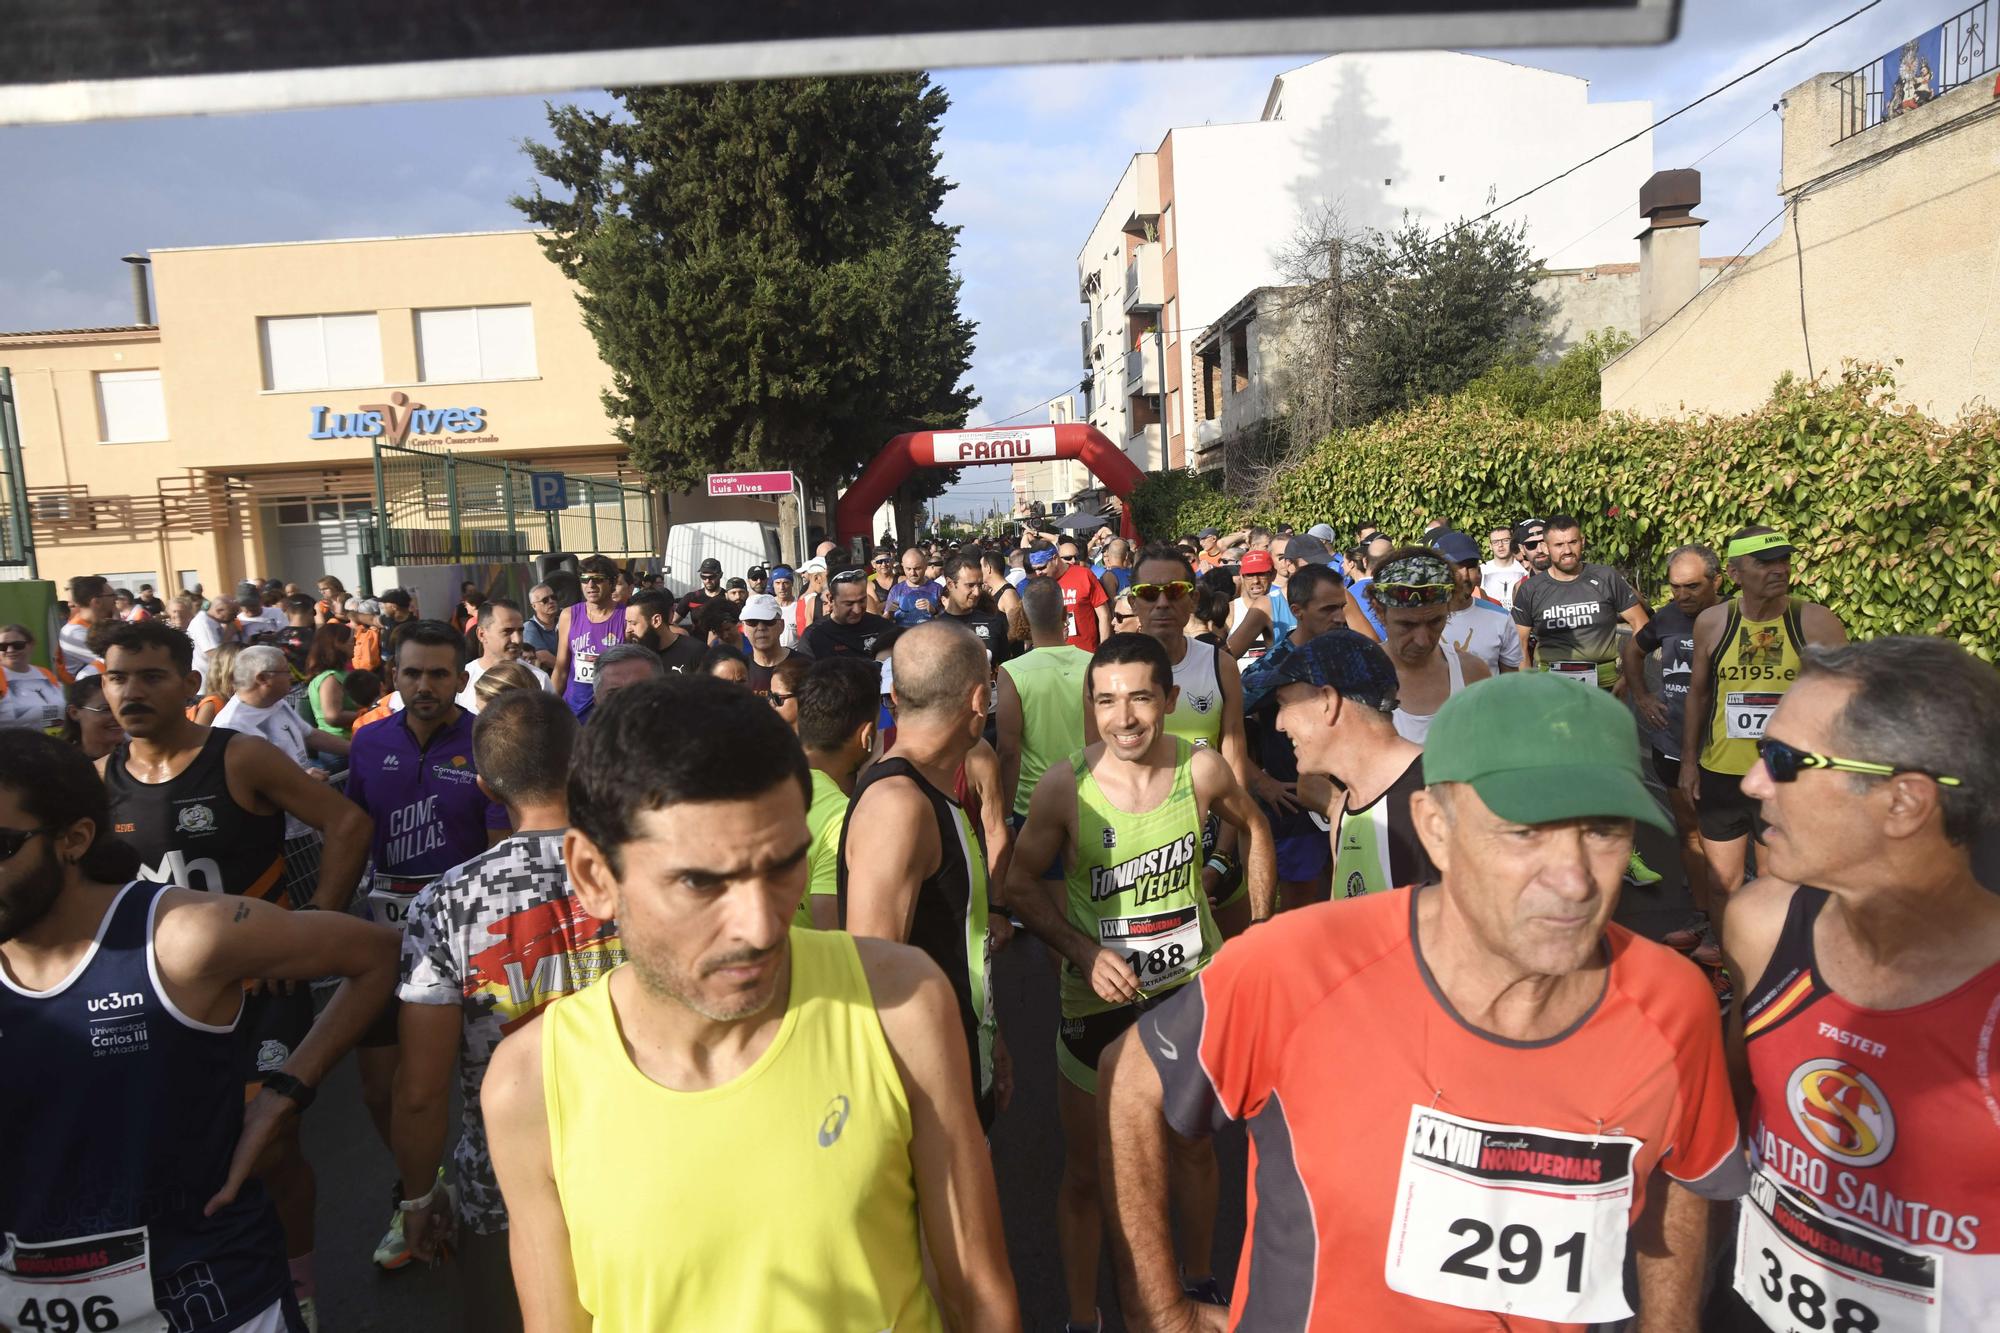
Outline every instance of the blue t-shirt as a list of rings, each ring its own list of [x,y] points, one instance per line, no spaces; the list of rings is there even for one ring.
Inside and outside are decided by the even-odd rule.
[[[505,808],[488,798],[477,785],[472,742],[474,715],[460,708],[456,719],[433,735],[428,746],[419,747],[406,710],[363,728],[352,740],[346,794],[374,818],[373,860],[376,873],[403,879],[432,878],[487,850],[489,830],[509,828]]]
[[[1369,623],[1386,643],[1386,629],[1367,594],[1373,580],[1372,576],[1356,580],[1350,585],[1350,595],[1360,607]]]
[[[885,598],[885,611],[889,619],[900,628],[922,623],[934,617],[942,606],[942,587],[933,581],[914,587],[900,580]],[[919,600],[929,602],[928,611],[915,605]]]

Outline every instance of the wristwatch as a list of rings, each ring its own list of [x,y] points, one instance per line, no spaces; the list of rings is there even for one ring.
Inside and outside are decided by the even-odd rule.
[[[297,1110],[301,1112],[310,1107],[316,1097],[316,1089],[293,1076],[280,1071],[274,1071],[263,1076],[262,1083],[263,1088],[294,1101]]]

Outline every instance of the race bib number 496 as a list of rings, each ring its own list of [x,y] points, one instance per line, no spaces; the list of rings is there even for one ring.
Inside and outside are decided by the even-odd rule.
[[[21,1242],[12,1232],[5,1235],[0,1251],[0,1328],[33,1333],[170,1333],[171,1325],[155,1305],[147,1228],[43,1243]]]
[[[1633,1160],[1640,1141],[1629,1137],[1577,1135],[1543,1128],[1488,1124],[1413,1105],[1385,1261],[1386,1285],[1409,1296],[1470,1309],[1558,1322],[1591,1323],[1618,1321],[1634,1314],[1623,1287],[1628,1218],[1633,1199]]]

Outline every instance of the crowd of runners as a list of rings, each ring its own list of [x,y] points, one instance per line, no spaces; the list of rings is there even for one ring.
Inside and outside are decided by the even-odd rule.
[[[523,591],[465,587],[454,606],[255,581],[213,598],[75,580],[49,667],[31,664],[39,627],[0,624],[0,1328],[25,1333],[317,1329],[315,1252],[374,1238],[315,1234],[316,1179],[300,1118],[367,1114],[380,1141],[381,1265],[454,1264],[466,1330],[1006,1330],[1022,1326],[988,1138],[1027,1062],[1054,1066],[1061,1173],[1055,1212],[1068,1329],[1723,1330],[1913,1333],[2000,1327],[2000,900],[1973,871],[2000,793],[2000,675],[1954,641],[1906,636],[1850,644],[1836,614],[1795,594],[1792,540],[1756,523],[1630,574],[1668,594],[1650,609],[1624,573],[1587,559],[1583,524],[1555,514],[1465,532],[1437,519],[1404,542],[1372,525],[1200,533],[1149,543],[1052,531],[853,555],[829,542],[797,566],[701,567],[686,595],[598,555]],[[1642,826],[1675,845],[1695,911],[1653,941],[1612,921],[1621,898],[1660,880],[1635,847]],[[992,964],[999,948],[1047,950],[1060,1016],[1053,1032],[1001,1027]],[[1251,1145],[1241,1254],[1217,1255],[1218,1134],[1239,1124]],[[362,1105],[314,1105],[317,1088],[352,1050]],[[1098,1309],[1105,1263],[1121,1308]]]

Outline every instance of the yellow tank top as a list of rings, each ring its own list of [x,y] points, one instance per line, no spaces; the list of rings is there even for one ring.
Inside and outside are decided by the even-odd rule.
[[[648,1333],[662,1329],[934,1331],[941,1319],[923,1279],[908,1103],[851,936],[794,928],[790,935],[792,971],[788,1010],[772,1043],[750,1068],[725,1085],[696,1092],[673,1092],[641,1074],[624,1049],[607,982],[556,1001],[544,1011],[542,1056],[554,1176],[566,1216],[580,1300],[600,1333]]]
[[[1790,600],[1779,619],[1752,622],[1743,618],[1741,600],[1733,601],[1710,668],[1712,704],[1699,766],[1714,773],[1740,776],[1747,774],[1757,760],[1757,744],[1772,713],[1795,680],[1801,665],[1801,633],[1797,599]]]

